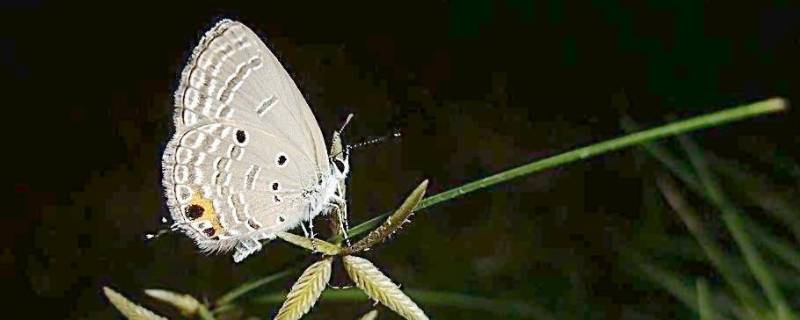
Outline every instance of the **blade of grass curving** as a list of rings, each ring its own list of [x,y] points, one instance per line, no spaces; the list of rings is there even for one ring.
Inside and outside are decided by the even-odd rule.
[[[423,320],[429,319],[422,309],[389,278],[385,275],[373,264],[369,260],[359,257],[351,255],[342,256],[342,261],[345,269],[353,282],[372,299],[379,302],[404,318],[410,320],[414,319]]]
[[[332,266],[332,258],[328,257],[316,262],[308,267],[302,274],[292,287],[274,320],[297,320],[310,311],[315,304],[326,287],[330,279]]]
[[[638,268],[642,275],[646,276],[654,282],[662,287],[684,305],[695,312],[699,312],[696,293],[691,288],[685,280],[681,279],[680,275],[645,261],[640,258],[636,258],[634,264]]]
[[[296,272],[298,268],[291,268],[270,275],[257,280],[247,282],[230,291],[222,296],[216,301],[215,305],[219,307],[229,304],[235,300],[251,291],[267,284],[288,276]],[[285,295],[281,297],[281,299],[285,298]]]
[[[496,300],[457,293],[414,289],[406,289],[404,292],[414,299],[431,306],[440,306],[453,307],[461,309],[481,311],[497,315],[539,319],[556,319],[556,317],[542,307],[528,302]],[[324,291],[321,298],[322,302],[343,302],[366,301],[370,298],[361,290],[354,288],[331,290]],[[285,299],[286,293],[279,292],[263,295],[255,298],[253,302],[265,304],[279,304]]]
[[[706,234],[698,216],[694,210],[686,201],[672,179],[669,176],[663,175],[657,178],[657,184],[667,202],[679,216],[705,253],[711,263],[731,288],[741,304],[748,310],[758,310],[762,307],[754,291],[736,273],[733,269],[731,261],[725,256],[724,252],[712,238]]]
[[[414,210],[419,210],[463,195],[474,191],[550,168],[584,159],[650,141],[687,132],[715,126],[760,115],[778,112],[786,109],[787,103],[783,98],[773,98],[762,101],[670,123],[665,125],[616,138],[573,150],[510,169],[479,180],[474,181],[429,197],[423,200]],[[354,236],[375,228],[391,213],[385,213],[349,229],[349,235]]]
[[[183,294],[161,289],[146,289],[145,293],[149,296],[161,301],[169,303],[178,309],[184,316],[190,317],[197,315],[204,320],[212,320],[216,318],[213,315],[204,304],[200,303],[196,298],[188,294]]]
[[[697,194],[704,195],[702,187],[690,166],[684,161],[673,155],[671,151],[657,142],[645,142],[638,146],[663,165],[684,184]],[[640,129],[639,125],[631,118],[627,116],[623,116],[620,121],[621,127],[627,132],[634,132]]]
[[[685,136],[680,136],[679,139],[696,171],[709,197],[713,203],[722,213],[722,219],[740,249],[751,272],[766,294],[768,299],[779,319],[796,319],[792,311],[772,276],[766,263],[761,257],[744,226],[738,209],[728,200],[716,181],[709,169],[703,153],[698,146]]]
[[[275,234],[283,240],[293,244],[309,250],[313,252],[319,252],[331,256],[339,254],[342,248],[338,246],[320,239],[309,239],[308,237],[300,236],[291,233],[285,232],[279,232]]]
[[[707,283],[705,279],[699,278],[696,282],[699,312],[701,320],[712,320],[716,319],[713,304],[710,297],[711,295],[710,290]]]
[[[408,220],[413,213],[414,208],[424,196],[429,180],[425,180],[418,185],[392,215],[388,217],[384,223],[375,229],[366,236],[351,246],[347,247],[342,250],[343,254],[347,255],[370,249],[374,245],[384,240],[399,230]]]
[[[491,299],[456,293],[422,290],[409,290],[406,291],[414,299],[427,304],[454,307],[464,309],[480,310],[502,315],[513,315],[538,319],[557,319],[551,313],[543,308],[527,303],[512,301],[498,301]]]
[[[628,256],[629,264],[637,268],[638,273],[654,282],[662,287],[690,309],[699,313],[698,298],[696,290],[689,284],[690,280],[682,278],[682,275],[660,267],[657,265],[645,260],[641,254],[632,251]],[[714,295],[710,296],[717,307],[718,316],[725,317],[731,315],[740,320],[748,320],[753,319],[754,312],[746,312],[741,308],[723,291]]]
[[[133,320],[166,320],[167,318],[161,316],[131,301],[119,293],[108,287],[102,287],[104,294],[112,304],[125,318]]]

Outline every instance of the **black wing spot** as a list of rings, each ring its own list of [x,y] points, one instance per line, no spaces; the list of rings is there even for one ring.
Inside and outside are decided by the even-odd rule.
[[[204,208],[201,205],[193,204],[187,207],[186,206],[185,213],[186,217],[190,220],[194,220],[199,218],[200,217],[201,217],[204,212]]]
[[[286,155],[284,154],[279,154],[276,159],[276,162],[279,167],[281,167],[285,165],[287,163],[288,159]]]
[[[278,216],[278,219],[280,223],[285,222],[285,218],[282,216]]]
[[[235,136],[236,141],[240,144],[245,144],[247,140],[247,135],[245,131],[243,130],[237,130]]]
[[[273,182],[271,185],[271,189],[274,191],[278,191],[279,189],[279,183],[277,182]]]

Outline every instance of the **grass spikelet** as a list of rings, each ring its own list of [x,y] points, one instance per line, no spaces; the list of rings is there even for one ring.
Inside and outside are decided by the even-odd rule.
[[[359,318],[359,320],[373,320],[377,319],[378,311],[377,309],[373,309]]]
[[[347,272],[358,287],[366,293],[372,299],[380,302],[406,319],[428,319],[424,312],[405,294],[400,290],[398,286],[382,273],[369,261],[363,258],[352,256],[343,256],[344,265]]]
[[[277,236],[283,240],[293,244],[307,249],[312,251],[319,252],[331,256],[339,254],[341,251],[341,247],[319,239],[313,239],[313,244],[311,239],[301,236],[286,232],[278,232]]]
[[[385,222],[362,239],[351,246],[344,249],[342,253],[347,254],[356,253],[363,250],[368,249],[377,243],[382,241],[399,230],[402,225],[407,222],[414,209],[420,202],[423,198],[429,181],[425,180],[419,184],[392,215],[387,218]]]
[[[201,305],[195,298],[187,294],[181,294],[170,291],[158,289],[145,289],[145,294],[158,300],[169,303],[178,309],[182,315],[189,317],[196,314]]]
[[[291,289],[287,296],[286,300],[279,311],[275,319],[299,319],[310,310],[319,298],[330,279],[331,274],[332,258],[327,258],[314,263],[305,270]]]
[[[166,320],[167,318],[162,317],[147,309],[129,300],[122,295],[112,289],[107,287],[103,287],[104,294],[120,313],[128,319],[133,320]]]

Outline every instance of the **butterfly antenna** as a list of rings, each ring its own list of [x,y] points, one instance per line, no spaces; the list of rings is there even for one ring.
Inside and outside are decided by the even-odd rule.
[[[342,125],[339,131],[340,133],[344,131],[345,128],[349,123],[354,116],[353,112],[352,114],[351,112],[347,117],[343,124]]]
[[[364,141],[354,144],[345,146],[348,151],[355,149],[364,147],[370,145],[384,142],[391,138],[398,138],[402,136],[399,130],[390,134],[376,138]]]

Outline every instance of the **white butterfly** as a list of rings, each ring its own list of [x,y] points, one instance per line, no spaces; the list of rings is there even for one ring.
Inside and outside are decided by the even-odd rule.
[[[326,150],[323,135],[312,112],[295,84],[273,54],[254,32],[239,22],[224,19],[206,32],[183,70],[179,87],[175,93],[175,107],[174,120],[176,131],[163,154],[163,183],[174,226],[194,240],[199,248],[206,252],[226,252],[235,248],[234,261],[239,262],[261,248],[260,240],[273,239],[278,231],[286,231],[311,220],[318,214],[344,206],[344,181],[349,171],[348,157],[342,148],[338,132],[334,132],[331,157]]]

